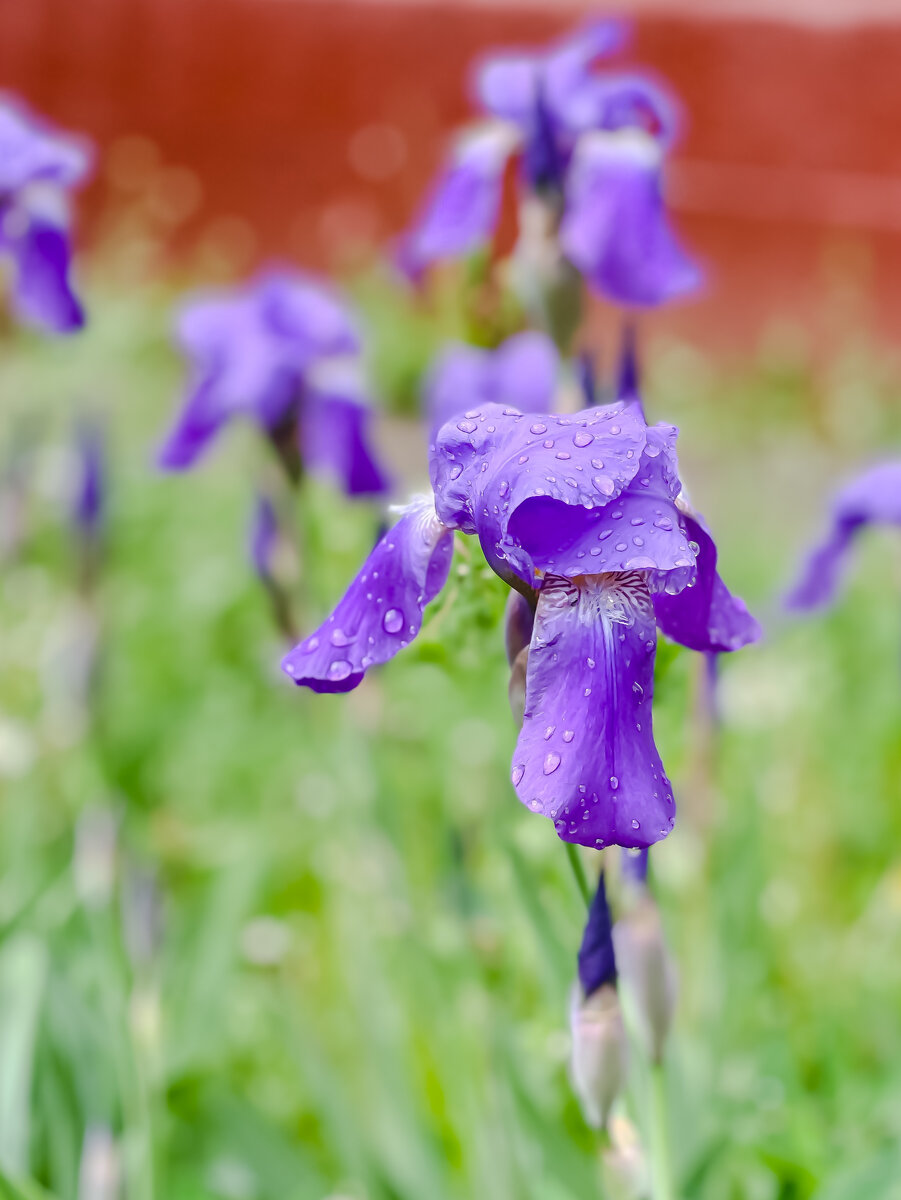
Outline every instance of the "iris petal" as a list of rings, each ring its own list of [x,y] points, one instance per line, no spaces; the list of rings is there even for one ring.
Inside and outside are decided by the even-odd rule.
[[[301,422],[301,434],[304,462],[313,470],[321,469],[334,476],[348,496],[382,494],[388,490],[388,480],[377,460],[371,443],[370,422],[371,412],[366,405],[351,397],[310,390],[304,398]]]
[[[696,545],[697,576],[695,584],[674,595],[663,592],[654,595],[654,607],[659,627],[666,636],[690,649],[710,653],[734,651],[758,639],[761,632],[759,624],[749,612],[741,599],[731,594],[716,570],[717,550],[712,537],[700,518],[682,513],[681,522],[686,537]]]
[[[422,499],[409,506],[395,526],[380,540],[332,614],[315,633],[303,640],[283,659],[282,668],[297,683],[318,692],[347,692],[358,686],[369,667],[389,660],[419,634],[424,607],[438,594],[447,579],[453,551],[453,534],[436,517],[430,500]]]
[[[403,239],[397,256],[399,265],[414,279],[432,262],[441,258],[462,256],[471,252],[491,237],[497,221],[501,199],[504,168],[517,140],[512,127],[487,124],[462,136],[456,143],[451,160],[437,180],[425,209],[413,231]]]
[[[573,581],[549,577],[540,593],[528,665],[525,717],[513,759],[512,780],[522,804],[552,819],[562,840],[595,847],[613,844],[629,847],[645,847],[667,836],[674,822],[675,808],[671,789],[653,739],[652,704],[656,627],[650,595],[643,574],[603,575]]]
[[[57,333],[67,333],[80,329],[84,323],[83,310],[69,283],[71,254],[67,232],[60,226],[22,213],[23,229],[3,236],[3,245],[13,258],[17,270],[12,301],[21,318],[38,328]],[[6,220],[5,226],[18,225],[18,221]]]
[[[619,304],[652,307],[695,288],[700,280],[699,271],[682,250],[671,229],[664,208],[660,180],[660,150],[652,138],[637,132],[587,134],[580,139],[568,176],[566,212],[560,230],[561,245],[572,262],[605,297]]]

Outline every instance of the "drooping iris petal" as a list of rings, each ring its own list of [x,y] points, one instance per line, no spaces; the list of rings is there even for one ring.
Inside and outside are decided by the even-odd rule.
[[[669,225],[662,198],[660,178],[660,150],[654,140],[641,132],[589,133],[580,139],[567,178],[566,208],[560,231],[561,246],[571,261],[605,297],[619,304],[652,307],[695,288],[701,279],[698,270],[681,249]]]
[[[659,627],[666,636],[693,650],[709,653],[734,651],[758,639],[761,633],[760,626],[741,599],[731,594],[716,570],[717,550],[713,538],[698,516],[682,513],[681,524],[687,538],[696,546],[697,575],[694,585],[672,595],[664,591],[654,595],[654,607]]]
[[[304,463],[312,470],[322,470],[334,476],[348,496],[383,494],[389,489],[389,481],[377,460],[371,441],[371,410],[354,397],[311,389],[305,395],[301,419],[301,438]]]
[[[502,404],[524,412],[546,412],[552,410],[559,367],[559,356],[550,338],[538,331],[525,331],[512,336],[492,352],[472,346],[457,344],[447,347],[432,367],[425,385],[425,404],[433,437],[446,422],[484,404]]]
[[[424,607],[439,593],[447,578],[453,552],[453,533],[437,519],[430,499],[423,498],[408,507],[398,522],[378,543],[332,614],[315,633],[303,640],[283,660],[283,669],[297,683],[318,692],[347,692],[359,685],[367,668],[390,659],[419,633]]]
[[[511,778],[520,800],[529,808],[552,819],[562,840],[595,847],[616,844],[627,847],[645,847],[667,836],[674,822],[675,802],[652,736],[652,701],[656,627],[650,595],[643,574],[635,572],[618,575],[587,576],[572,581],[550,576],[539,597],[527,676],[525,718],[513,757]]]
[[[70,284],[71,254],[67,231],[60,226],[17,210],[8,215],[3,222],[0,247],[9,253],[15,265],[15,280],[13,290],[13,303],[17,313],[26,322],[40,329],[56,333],[70,333],[84,326],[83,310]]]
[[[441,258],[462,256],[472,252],[491,237],[497,221],[502,192],[504,168],[518,137],[511,126],[487,124],[464,134],[454,146],[450,161],[437,181],[423,213],[414,229],[402,240],[398,253],[398,264],[415,279],[427,265]]]
[[[181,470],[191,467],[207,449],[218,431],[230,414],[230,410],[222,402],[216,387],[215,377],[207,377],[195,383],[171,428],[157,452],[156,461],[161,470]]]
[[[826,537],[810,554],[799,579],[786,599],[787,607],[800,611],[811,610],[825,606],[833,599],[846,565],[851,544],[857,531],[867,523],[901,525],[901,460],[879,464],[867,470],[842,488],[837,494],[833,506],[831,527]]]
[[[583,995],[589,997],[605,984],[616,983],[617,971],[612,931],[613,925],[606,894],[604,875],[602,870],[590,907],[578,956],[578,973]]]

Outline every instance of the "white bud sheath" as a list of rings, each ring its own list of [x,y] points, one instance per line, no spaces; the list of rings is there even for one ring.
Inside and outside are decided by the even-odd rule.
[[[677,977],[676,968],[667,946],[657,905],[647,891],[643,890],[634,907],[612,928],[617,963],[623,985],[628,989],[639,1023],[639,1030],[649,1056],[653,1062],[660,1063],[675,1011],[677,994]]]
[[[616,987],[606,983],[585,999],[577,982],[571,994],[570,1017],[572,1040],[571,1071],[572,1083],[587,1123],[595,1129],[606,1129],[613,1104],[626,1082],[628,1066],[628,1043]]]

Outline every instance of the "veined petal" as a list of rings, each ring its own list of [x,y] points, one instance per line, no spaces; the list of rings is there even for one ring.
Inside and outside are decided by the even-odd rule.
[[[423,213],[414,229],[402,241],[398,256],[399,264],[414,278],[431,262],[446,257],[459,257],[471,252],[491,237],[498,218],[504,169],[517,141],[517,132],[513,126],[496,123],[490,123],[464,133],[455,144],[450,161],[438,179]]]
[[[318,692],[347,692],[359,685],[368,667],[388,661],[420,632],[424,607],[438,594],[447,579],[453,551],[453,533],[437,519],[431,500],[423,497],[406,507],[400,520],[378,543],[332,614],[315,633],[303,640],[283,659],[283,670],[297,683]]]
[[[697,287],[701,277],[698,270],[681,249],[671,229],[664,208],[660,180],[660,149],[651,137],[633,130],[619,133],[591,133],[580,138],[567,178],[566,210],[560,229],[561,247],[572,262],[604,296],[617,303],[640,306],[654,306]]]
[[[733,651],[759,639],[761,633],[760,626],[741,599],[731,594],[716,570],[717,550],[713,539],[700,517],[682,512],[680,524],[690,544],[694,543],[697,572],[695,583],[676,594],[662,592],[654,595],[654,607],[659,627],[666,636],[690,649],[715,653]]]
[[[334,476],[348,496],[383,494],[389,489],[388,479],[378,462],[371,444],[370,424],[371,414],[369,407],[352,396],[341,394],[337,391],[318,390],[310,388],[305,395],[301,419],[301,438],[304,463],[313,470],[321,469]]]
[[[527,807],[552,819],[562,840],[597,847],[613,844],[643,848],[667,836],[674,823],[675,808],[671,789],[653,739],[652,704],[656,627],[650,595],[642,573],[574,579],[548,578],[540,593],[527,673],[525,717],[513,759],[512,780],[519,798]]]
[[[788,607],[797,610],[809,610],[825,606],[832,600],[847,562],[850,546],[857,531],[867,523],[901,525],[901,461],[889,461],[872,466],[843,487],[837,494],[833,505],[832,524],[827,536],[809,555],[801,576],[786,600]]]
[[[10,254],[15,264],[14,307],[23,320],[38,328],[57,333],[68,333],[80,329],[84,323],[83,311],[70,283],[71,254],[67,231],[60,226],[19,209],[13,209],[5,215],[0,236],[0,246]]]

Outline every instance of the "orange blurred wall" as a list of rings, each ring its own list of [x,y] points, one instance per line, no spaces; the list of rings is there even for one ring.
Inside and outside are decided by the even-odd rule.
[[[540,42],[596,8],[571,4],[383,3],[366,0],[29,0],[0,5],[0,82],[67,127],[87,131],[105,151],[136,135],[156,143],[165,162],[195,172],[202,202],[186,231],[188,237],[215,221],[234,217],[253,232],[255,255],[287,254],[311,266],[326,267],[356,241],[382,241],[403,226],[438,163],[447,132],[467,115],[466,66],[476,52],[495,45]],[[766,0],[756,6],[640,4],[632,59],[667,77],[681,98],[689,121],[669,175],[671,199],[685,237],[710,268],[709,294],[657,318],[659,326],[726,350],[752,347],[774,318],[800,322],[815,338],[832,338],[848,311],[840,297],[855,293],[854,311],[885,338],[895,340],[901,306],[901,24],[896,3],[776,5]],[[95,186],[86,203],[97,208],[102,187]],[[782,21],[780,11],[803,19]]]

